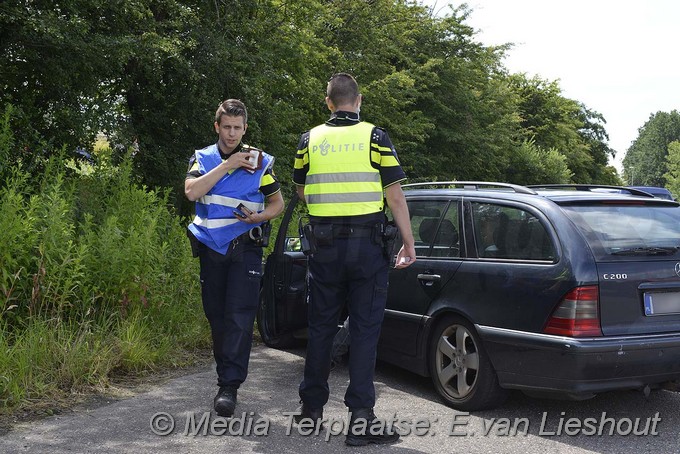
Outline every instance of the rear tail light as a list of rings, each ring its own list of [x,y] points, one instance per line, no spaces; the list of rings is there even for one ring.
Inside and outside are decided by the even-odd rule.
[[[602,336],[601,326],[600,328],[598,286],[583,286],[571,290],[564,296],[553,312],[544,329],[544,333],[573,337],[587,337]]]

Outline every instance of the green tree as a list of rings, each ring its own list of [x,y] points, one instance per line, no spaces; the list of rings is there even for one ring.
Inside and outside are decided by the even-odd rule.
[[[207,33],[212,37],[205,41],[214,57],[205,59],[215,86],[212,92],[216,102],[207,113],[211,119],[218,102],[229,97],[242,99],[249,108],[249,128],[244,140],[262,147],[277,158],[276,168],[280,178],[287,183],[292,172],[293,157],[300,133],[324,119],[327,111],[323,102],[327,79],[331,72],[334,51],[326,41],[325,24],[338,20],[330,14],[329,5],[318,0],[299,0],[294,2],[282,0],[258,0],[253,2],[223,1],[216,3],[217,8],[203,8],[203,19],[209,26]]]
[[[668,147],[671,142],[680,140],[680,114],[676,109],[669,113],[661,112],[650,115],[649,119],[639,130],[638,136],[633,142],[623,159],[624,173],[624,179],[632,185],[643,185],[664,187],[666,183],[665,174],[671,169],[667,168],[667,162]]]
[[[545,151],[539,148],[532,141],[527,141],[522,144],[510,158],[510,165],[508,173],[508,180],[514,183],[526,185],[531,184],[547,184],[570,183],[572,175],[566,161],[566,157],[554,150]]]
[[[615,158],[617,152],[608,146],[609,137],[605,128],[606,121],[602,114],[596,112],[589,109],[583,104],[579,102],[580,108],[579,116],[583,124],[579,130],[579,134],[586,145],[590,156],[594,165],[589,169],[587,169],[591,182],[596,183],[610,185],[621,185],[622,182],[618,175],[616,168],[608,164],[610,158]]]
[[[135,159],[135,170],[148,186],[180,187],[187,160],[193,149],[214,141],[212,118],[218,103],[229,97],[242,98],[252,111],[248,139],[275,154],[292,154],[297,136],[311,121],[309,111],[317,115],[321,110],[315,95],[321,91],[328,72],[326,46],[311,24],[328,22],[326,5],[317,0],[290,2],[281,0],[231,1],[122,0],[115,2],[70,0],[59,2],[4,2],[0,8],[0,106],[14,104],[13,128],[17,133],[17,149],[28,151],[23,158],[31,160],[52,146],[35,147],[41,138],[70,150],[90,144],[98,131],[105,131],[114,146],[114,153],[121,158],[134,143],[140,148]]]
[[[246,141],[262,147],[278,158],[277,169],[283,185],[287,187],[298,134],[328,117],[323,101],[326,80],[334,71],[354,72],[365,96],[364,117],[388,130],[411,179],[475,179],[508,180],[528,171],[520,168],[523,143],[531,141],[544,153],[554,150],[565,156],[575,181],[604,181],[611,176],[602,117],[579,104],[561,97],[557,84],[510,76],[500,62],[510,46],[486,47],[476,41],[474,29],[465,23],[471,10],[465,5],[451,9],[450,15],[436,16],[420,3],[403,0],[296,0],[218,0],[150,0],[30,2],[14,0],[0,6],[0,108],[12,103],[16,147],[29,161],[54,146],[37,146],[40,137],[68,150],[91,143],[96,132],[105,131],[114,146],[114,155],[123,156],[134,143],[139,150],[134,159],[134,170],[147,186],[176,188],[176,203],[190,209],[182,196],[181,186],[187,160],[194,149],[215,141],[211,118],[218,102],[230,97],[244,100],[251,114]]]
[[[589,109],[580,102],[563,97],[557,81],[550,82],[535,76],[529,80],[523,73],[510,76],[511,84],[520,96],[519,113],[521,120],[521,135],[524,139],[533,141],[538,148],[544,150],[554,150],[566,157],[568,167],[572,174],[572,181],[576,183],[601,183],[610,184],[618,182],[615,170],[607,164],[608,158],[614,156],[614,152],[606,143],[608,137],[604,128],[605,121],[602,115]]]
[[[517,121],[514,111],[514,95],[508,88],[500,62],[507,47],[487,48],[475,41],[474,30],[464,22],[471,11],[464,5],[454,9],[446,16],[435,16],[426,8],[409,2],[382,0],[363,2],[342,0],[332,3],[333,15],[339,19],[330,24],[329,45],[341,54],[333,69],[354,72],[366,98],[361,110],[365,118],[387,129],[410,178],[415,179],[432,179],[475,178],[498,179],[503,177]],[[377,7],[381,14],[374,14]]]
[[[668,171],[663,175],[666,181],[666,188],[670,190],[674,197],[680,197],[680,141],[673,141],[668,146],[668,153],[666,159],[666,163]]]
[[[24,151],[23,160],[31,161],[48,150],[66,147],[69,151],[78,146],[89,146],[98,132],[108,132],[113,139],[137,137],[142,142],[173,143],[185,136],[176,132],[196,112],[183,96],[202,89],[188,70],[201,28],[192,3],[167,0],[76,1],[14,1],[1,3],[0,12],[0,105],[14,104],[13,125],[18,149]],[[149,176],[162,175],[167,159],[154,159],[147,154],[140,159],[144,165],[149,158],[155,165],[148,170]],[[123,149],[132,144],[132,140],[126,140]],[[48,143],[37,146],[43,138]]]

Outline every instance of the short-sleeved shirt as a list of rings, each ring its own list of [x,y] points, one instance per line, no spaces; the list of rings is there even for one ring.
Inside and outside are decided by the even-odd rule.
[[[406,176],[399,162],[396,151],[386,131],[378,127],[374,127],[371,136],[369,156],[373,167],[379,171],[383,188],[405,180]],[[306,176],[309,170],[309,157],[308,148],[310,132],[308,131],[301,136],[295,160],[293,175],[293,182],[298,185],[305,185]],[[360,122],[358,113],[344,111],[336,111],[326,123],[327,126],[340,127],[354,125]]]
[[[280,185],[271,166],[263,174],[260,184],[260,192],[266,197],[273,195],[280,191]],[[201,175],[195,153],[190,159],[189,166],[186,177],[187,179],[200,177]],[[223,153],[218,147],[221,157],[223,161],[233,154],[241,151],[244,147],[251,148],[247,145],[239,144],[235,150],[232,153],[228,154]]]

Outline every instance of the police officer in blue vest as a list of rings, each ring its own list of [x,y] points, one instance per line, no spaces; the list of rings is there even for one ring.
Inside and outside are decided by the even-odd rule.
[[[185,196],[195,203],[196,216],[188,227],[190,239],[199,258],[203,307],[211,328],[219,390],[214,400],[214,407],[218,415],[228,417],[233,415],[237,399],[237,390],[246,378],[251,348],[254,321],[259,300],[259,292],[262,269],[262,245],[268,221],[281,213],[285,205],[272,168],[274,158],[261,150],[242,144],[241,140],[247,129],[247,107],[239,100],[229,99],[220,104],[216,112],[214,125],[218,138],[217,143],[196,151],[191,160],[185,184]]]
[[[311,236],[317,250],[309,257],[309,300],[308,317],[309,331],[304,376],[299,388],[302,407],[295,419],[299,422],[308,418],[318,423],[323,420],[323,408],[329,397],[328,379],[330,371],[332,346],[342,309],[347,304],[351,342],[348,367],[350,379],[344,400],[350,412],[350,427],[345,442],[354,446],[393,443],[400,437],[393,427],[381,423],[374,414],[375,392],[373,380],[377,345],[386,304],[389,261],[383,249],[384,203],[385,198],[402,237],[403,245],[397,255],[396,267],[403,268],[415,262],[415,250],[408,209],[400,184],[406,177],[386,131],[359,119],[359,112],[362,99],[355,79],[350,74],[340,73],[333,76],[327,86],[326,103],[332,114],[329,120],[302,135],[296,156],[293,176],[300,198],[306,201],[310,213]]]

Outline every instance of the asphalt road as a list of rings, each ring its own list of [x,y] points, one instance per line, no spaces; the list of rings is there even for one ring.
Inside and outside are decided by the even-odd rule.
[[[331,399],[324,412],[328,422],[318,434],[302,435],[286,414],[298,409],[297,388],[304,365],[303,350],[279,351],[260,346],[253,350],[249,378],[241,389],[235,418],[229,421],[216,417],[210,410],[216,389],[214,372],[212,366],[178,378],[169,379],[133,396],[93,408],[83,409],[16,426],[8,433],[0,437],[0,453],[248,453],[334,453],[351,451],[409,453],[621,453],[680,453],[680,393],[663,390],[654,391],[646,398],[641,391],[608,393],[587,401],[578,402],[534,399],[515,393],[502,408],[470,414],[455,411],[440,402],[429,380],[385,364],[378,364],[376,378],[377,401],[376,412],[379,417],[396,419],[403,432],[410,431],[397,445],[354,448],[344,446],[344,435],[337,435],[344,426],[346,415],[342,399],[348,378],[347,370],[343,365],[331,373]],[[174,419],[174,428],[169,431],[168,418]],[[166,436],[154,432],[170,431]]]

